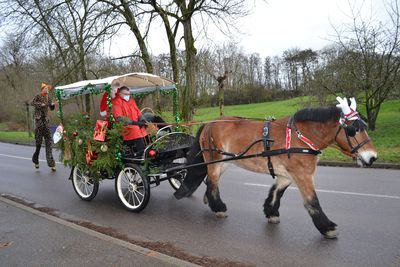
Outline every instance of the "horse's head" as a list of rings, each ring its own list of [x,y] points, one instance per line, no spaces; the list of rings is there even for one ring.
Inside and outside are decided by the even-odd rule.
[[[346,152],[350,154],[357,159],[358,165],[363,166],[370,166],[377,158],[377,152],[367,133],[367,124],[362,120],[360,116],[356,110],[356,102],[354,98],[350,98],[351,104],[349,106],[346,98],[337,97],[339,104],[337,105],[342,111],[339,121],[339,128],[336,135],[335,140],[339,147]]]

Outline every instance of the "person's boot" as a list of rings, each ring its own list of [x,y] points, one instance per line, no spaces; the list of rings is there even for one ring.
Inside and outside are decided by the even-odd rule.
[[[33,163],[35,168],[38,169],[39,167],[38,153],[35,152],[32,157],[32,161]]]

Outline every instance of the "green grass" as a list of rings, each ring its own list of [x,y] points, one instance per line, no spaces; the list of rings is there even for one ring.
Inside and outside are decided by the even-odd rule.
[[[29,135],[27,132],[17,132],[11,131],[13,132],[4,131],[0,131],[0,141],[5,141],[19,143],[30,143],[34,142],[34,139],[33,134],[30,138]]]
[[[225,116],[239,116],[253,118],[264,118],[271,117],[280,118],[292,114],[302,107],[302,103],[306,102],[306,98],[295,98],[288,100],[271,102],[252,104],[243,105],[225,106],[224,111]],[[212,108],[202,108],[197,110],[196,113],[195,120],[203,121],[204,120],[211,120],[219,117],[219,107],[214,107]]]
[[[375,131],[368,131],[378,151],[378,162],[396,163],[400,163],[400,100],[386,101],[381,108],[377,122]],[[272,116],[278,118],[294,114],[298,110],[302,108],[309,102],[309,98],[304,97],[302,98],[294,98],[289,100],[252,104],[245,105],[225,106],[225,116],[239,116],[253,118],[266,118]],[[6,132],[6,127],[0,123],[0,140],[16,142],[33,142],[34,138],[29,138],[27,132]],[[217,106],[212,108],[200,108],[196,110],[195,121],[205,121],[212,120],[219,117],[219,110]],[[352,161],[349,157],[334,149],[329,148],[324,151],[321,159],[332,161]],[[173,121],[171,114],[163,114],[167,121]],[[358,107],[364,115],[365,113],[364,107]]]

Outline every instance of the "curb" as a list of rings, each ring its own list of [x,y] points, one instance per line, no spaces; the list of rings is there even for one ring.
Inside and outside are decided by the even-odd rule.
[[[33,214],[46,219],[64,226],[81,232],[100,239],[107,242],[120,246],[132,251],[139,253],[148,257],[157,259],[162,262],[167,263],[178,266],[198,267],[199,265],[195,264],[164,254],[158,252],[153,250],[130,243],[90,229],[51,215],[27,206],[8,199],[0,195],[0,201]]]
[[[359,166],[354,162],[349,162],[329,161],[321,161],[316,165],[320,166],[339,167],[349,167],[358,168]],[[377,163],[375,162],[372,166],[366,167],[362,167],[364,168],[377,169],[400,169],[400,164],[384,163]]]

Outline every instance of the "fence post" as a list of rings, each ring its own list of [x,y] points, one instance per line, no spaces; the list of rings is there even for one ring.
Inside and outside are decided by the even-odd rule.
[[[31,128],[31,119],[29,105],[29,101],[27,101],[25,102],[26,108],[27,119],[27,123],[28,133],[29,137],[32,137]]]

